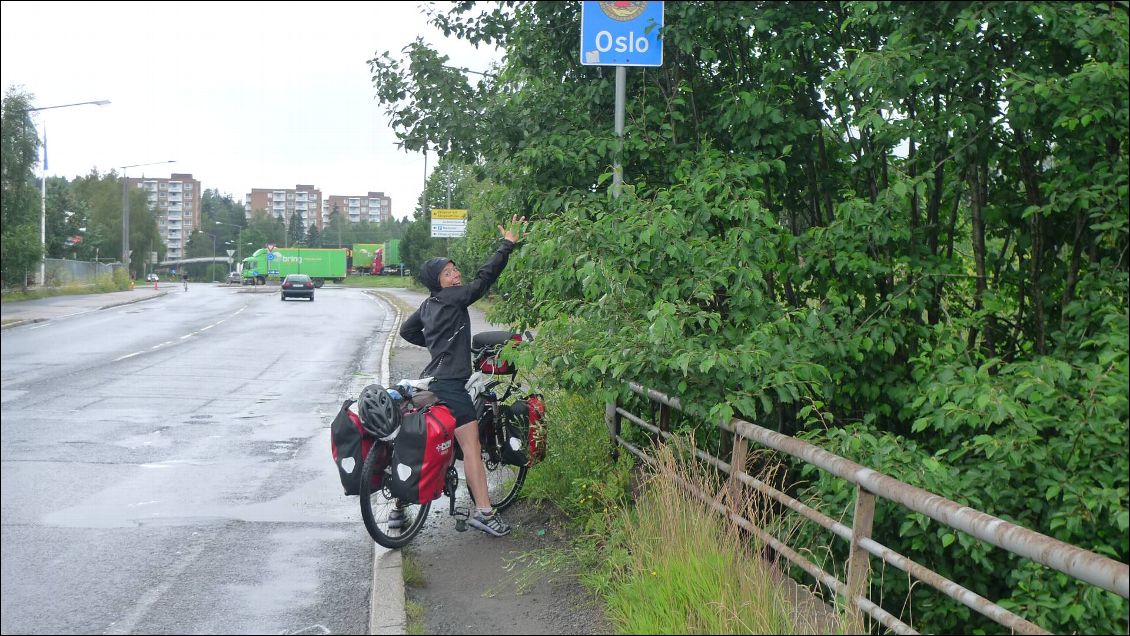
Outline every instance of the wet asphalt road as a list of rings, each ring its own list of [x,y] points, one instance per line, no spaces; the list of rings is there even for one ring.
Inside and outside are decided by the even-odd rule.
[[[329,424],[342,402],[375,376],[391,319],[386,304],[359,290],[327,287],[316,291],[316,301],[280,301],[277,293],[250,293],[245,289],[199,284],[142,302],[3,329],[0,458],[2,493],[2,632],[6,633],[364,633],[367,629],[373,553],[354,498],[344,497],[329,453]]]

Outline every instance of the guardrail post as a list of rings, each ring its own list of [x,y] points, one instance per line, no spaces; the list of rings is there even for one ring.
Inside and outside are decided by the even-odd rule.
[[[720,458],[730,457],[732,464],[735,451],[735,437],[740,438],[730,431],[720,427],[719,432],[718,450],[717,455]]]
[[[744,436],[731,434],[733,442],[729,457],[730,472],[726,487],[726,491],[729,502],[729,507],[732,513],[742,514],[741,504],[742,483],[737,477],[737,473],[745,471],[748,448],[748,441]]]
[[[670,432],[670,407],[661,403],[660,405],[657,426],[662,432]]]
[[[852,621],[856,625],[852,628],[853,633],[863,633],[862,614],[855,600],[858,596],[864,596],[869,586],[869,554],[860,546],[860,542],[871,537],[873,526],[875,502],[875,496],[858,485],[856,491],[856,501],[852,525],[852,536],[847,567],[847,608]]]
[[[618,459],[619,453],[619,445],[617,439],[621,432],[621,420],[620,416],[617,412],[617,401],[614,399],[606,402],[605,417],[605,422],[609,432],[612,447],[611,452],[613,460]]]

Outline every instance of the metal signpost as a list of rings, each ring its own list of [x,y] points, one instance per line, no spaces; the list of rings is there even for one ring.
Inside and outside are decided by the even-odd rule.
[[[276,244],[270,243],[265,246],[268,251],[267,258],[267,270],[266,277],[276,276],[279,274],[279,270],[273,267],[274,263],[271,262],[275,260],[276,254],[274,253],[275,245]]]
[[[582,65],[603,66],[616,65],[615,102],[615,132],[620,141],[613,170],[613,195],[619,197],[623,178],[620,158],[623,134],[627,66],[662,66],[662,42],[660,35],[664,22],[664,1],[625,1],[621,2],[584,0],[582,4],[582,20],[580,50],[580,61]]]

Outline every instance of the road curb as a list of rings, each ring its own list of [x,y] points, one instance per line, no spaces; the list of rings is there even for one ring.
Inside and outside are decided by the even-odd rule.
[[[164,291],[154,294],[148,294],[150,290],[146,290],[147,295],[137,298],[91,307],[76,313],[85,313],[109,309],[135,303],[156,299],[168,294],[168,291]],[[0,330],[18,327],[24,325],[51,321],[54,318],[48,317],[35,317],[29,318],[15,319],[0,325]],[[72,313],[62,317],[68,317],[75,314]]]
[[[402,571],[402,556],[400,550],[390,550],[375,545],[376,552],[374,557],[372,593],[370,607],[370,634],[381,635],[402,635],[406,633],[405,595]]]
[[[170,292],[164,291],[156,294],[135,299],[132,299],[121,302],[106,305],[97,307],[97,310],[103,310],[150,300],[161,297],[168,294]]]
[[[41,322],[45,322],[49,319],[43,318],[36,318],[32,319],[27,319],[15,320],[11,322],[0,325],[0,330],[12,328],[28,324]]]
[[[407,628],[401,554],[399,550],[391,550],[374,543],[372,578],[369,623],[369,634],[405,634]],[[384,342],[380,363],[380,381],[384,387],[389,387],[390,361],[393,345],[402,316],[401,307],[382,294],[372,293],[373,298],[388,305],[394,312],[388,338]]]

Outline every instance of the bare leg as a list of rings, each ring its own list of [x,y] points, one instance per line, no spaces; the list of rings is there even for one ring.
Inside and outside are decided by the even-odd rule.
[[[479,426],[477,421],[473,421],[455,429],[455,435],[463,454],[464,470],[464,475],[477,507],[485,509],[491,508],[486,479],[486,473],[482,458],[479,436]]]

